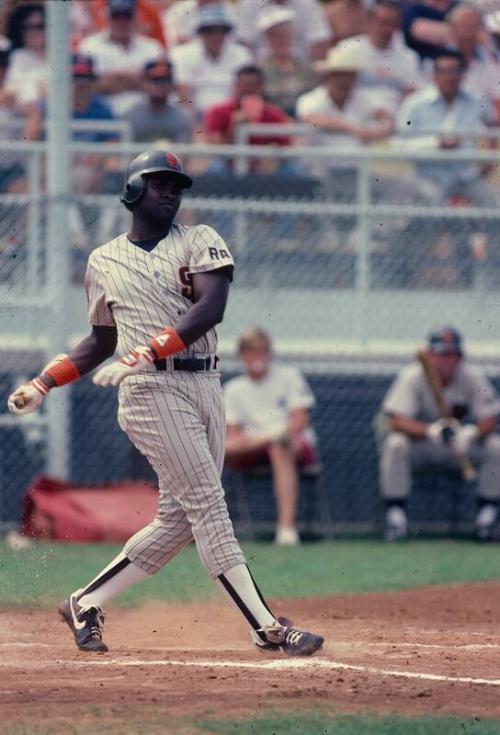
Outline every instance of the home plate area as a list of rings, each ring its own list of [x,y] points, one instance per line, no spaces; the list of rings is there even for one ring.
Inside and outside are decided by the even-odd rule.
[[[320,707],[342,712],[415,713],[447,714],[468,717],[500,717],[500,631],[496,609],[500,593],[500,583],[482,583],[458,586],[438,587],[386,593],[271,601],[276,614],[292,617],[297,625],[326,636],[322,652],[312,658],[290,658],[280,653],[261,653],[252,647],[245,625],[234,610],[223,602],[175,604],[156,603],[132,610],[111,606],[106,615],[105,639],[111,650],[106,654],[79,653],[66,626],[59,624],[54,610],[3,610],[1,615],[0,642],[0,704],[4,721],[17,721],[29,711],[34,718],[43,715],[44,724],[91,702],[104,713],[113,708],[167,713],[172,716],[231,715],[274,709]]]

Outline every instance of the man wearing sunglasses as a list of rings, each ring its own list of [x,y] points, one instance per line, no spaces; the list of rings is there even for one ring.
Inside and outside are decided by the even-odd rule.
[[[133,140],[139,142],[152,142],[165,139],[174,142],[190,142],[192,135],[192,124],[189,115],[178,105],[171,104],[170,98],[175,88],[175,82],[172,65],[166,58],[146,63],[144,68],[141,81],[141,86],[143,97],[125,114],[124,119],[130,123]]]

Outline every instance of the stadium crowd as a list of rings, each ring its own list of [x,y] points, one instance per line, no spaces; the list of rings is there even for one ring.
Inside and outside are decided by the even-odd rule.
[[[460,140],[456,133],[465,126],[459,108],[468,107],[467,125],[477,128],[500,123],[500,12],[488,5],[448,0],[273,0],[71,0],[73,77],[86,103],[75,103],[74,118],[90,120],[124,120],[130,124],[132,139],[142,143],[154,140],[232,142],[239,124],[300,121],[314,125],[319,143],[361,145],[385,140],[412,127],[414,115],[443,135],[425,138],[426,144],[450,149],[473,142]],[[17,127],[28,140],[42,137],[47,75],[44,2],[4,1],[0,55],[1,72],[0,121],[2,139]],[[102,140],[102,132],[88,133],[87,139]],[[242,87],[241,69],[252,69]],[[274,137],[250,141],[275,145]]]
[[[248,143],[270,146],[270,157],[249,160],[250,172],[285,177],[317,174],[310,162],[272,157],[273,148],[301,142],[338,148],[395,145],[401,150],[417,147],[447,151],[496,145],[490,137],[465,133],[500,126],[500,0],[322,0],[70,0],[74,121],[95,122],[95,128],[74,126],[75,141],[114,141],[126,132],[137,143],[236,143],[241,124],[300,125],[300,136],[286,131],[249,136]],[[4,0],[0,21],[0,140],[43,140],[47,85],[45,3]],[[396,203],[467,203],[492,207],[498,192],[495,168],[442,161],[438,163],[420,162],[399,178],[376,174],[371,180],[375,200]],[[80,155],[72,173],[74,194],[101,194],[123,166],[115,156]],[[332,198],[350,201],[355,196],[356,170],[343,162],[326,171]],[[4,154],[0,166],[0,192],[12,193],[27,190],[26,172],[13,154]],[[235,171],[229,160],[204,157],[195,173],[225,174]],[[492,234],[487,227],[472,236],[481,244],[481,254],[490,247]],[[437,238],[437,260],[447,247],[445,238]],[[460,273],[456,269],[448,277],[451,286],[460,284]],[[84,239],[86,230],[77,224],[75,237]],[[341,234],[352,234],[356,227],[348,225]],[[297,220],[281,217],[286,228]],[[442,268],[436,282],[443,284]]]

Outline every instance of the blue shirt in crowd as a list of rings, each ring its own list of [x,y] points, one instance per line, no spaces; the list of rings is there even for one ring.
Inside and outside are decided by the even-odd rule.
[[[464,90],[460,90],[451,105],[446,103],[437,86],[430,85],[417,92],[410,95],[404,100],[398,111],[397,118],[397,129],[402,135],[425,136],[423,148],[428,141],[428,148],[437,147],[438,139],[431,136],[431,132],[439,132],[446,136],[451,137],[467,130],[479,131],[485,128],[485,124],[491,120],[493,112],[486,101]],[[479,168],[474,162],[469,164],[458,161],[442,162],[420,161],[415,164],[418,174],[447,188],[457,182],[469,182],[481,176]],[[474,138],[462,138],[461,147],[475,148]]]

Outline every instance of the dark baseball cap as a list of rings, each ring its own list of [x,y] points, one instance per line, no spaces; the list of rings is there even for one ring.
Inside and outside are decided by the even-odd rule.
[[[108,10],[110,15],[117,14],[126,14],[131,16],[134,15],[136,8],[136,0],[108,0]]]
[[[72,73],[73,77],[92,78],[92,79],[96,78],[93,61],[91,57],[79,54],[74,54],[72,57]]]
[[[144,65],[143,74],[146,79],[164,79],[169,81],[173,81],[173,66],[170,61],[163,59],[157,59],[159,60],[150,61]]]
[[[428,338],[428,343],[429,349],[433,354],[463,356],[462,338],[459,332],[452,327],[444,327],[431,332]]]

